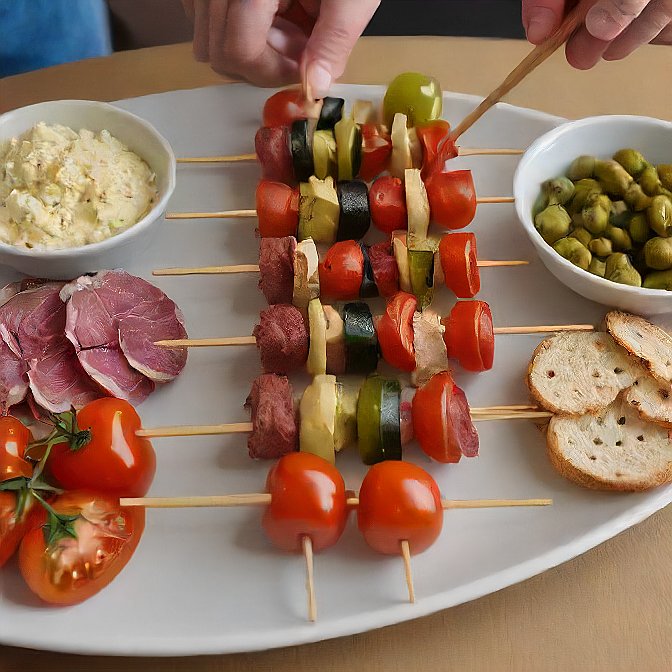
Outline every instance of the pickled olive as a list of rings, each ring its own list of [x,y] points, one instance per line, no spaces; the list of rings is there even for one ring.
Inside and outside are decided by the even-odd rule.
[[[632,241],[639,244],[644,243],[650,238],[651,232],[646,215],[643,213],[635,213],[631,218],[627,228]]]
[[[585,246],[578,240],[574,238],[567,237],[557,241],[553,246],[556,252],[575,265],[587,271],[592,258],[591,254]]]
[[[672,233],[672,200],[666,196],[655,196],[651,204],[647,210],[647,216],[650,227],[662,237],[669,237]]]
[[[613,247],[612,242],[610,239],[603,237],[592,239],[588,247],[591,253],[599,257],[606,257],[613,253]]]
[[[594,172],[596,178],[600,183],[606,193],[621,197],[627,192],[628,188],[633,182],[633,178],[620,164],[613,160],[606,161],[596,161]]]
[[[643,171],[649,165],[644,157],[639,151],[629,148],[619,150],[612,158],[621,165],[632,177],[637,178]]]
[[[571,218],[565,209],[560,205],[550,205],[535,216],[535,227],[547,243],[551,245],[561,238],[566,237],[570,230]]]
[[[613,253],[606,259],[605,274],[605,278],[614,282],[634,286],[641,286],[642,282],[640,275],[632,265],[628,256],[623,253]]]
[[[596,161],[597,161],[595,157],[585,155],[579,157],[573,161],[568,171],[568,177],[574,182],[593,177],[595,168]]]
[[[588,197],[582,211],[584,226],[587,230],[596,235],[601,234],[606,228],[608,224],[611,205],[609,198],[605,195],[601,194],[591,194]]]
[[[549,203],[547,194],[542,191],[538,196],[534,204],[533,209],[533,218],[547,207]]]
[[[649,164],[644,170],[637,181],[646,195],[655,196],[659,191],[662,186],[658,173],[655,167]]]
[[[573,197],[575,190],[573,182],[565,177],[560,177],[555,179],[544,182],[542,186],[542,190],[547,196],[548,200],[548,204],[557,204],[564,205]]]
[[[384,97],[383,108],[385,123],[390,129],[395,113],[404,113],[407,117],[409,126],[413,127],[441,117],[442,109],[442,94],[440,85],[436,79],[416,72],[407,72],[399,75],[390,83]]]
[[[654,237],[646,242],[643,249],[644,253],[644,259],[647,267],[656,270],[665,270],[672,269],[672,239],[668,238]]]
[[[575,191],[574,196],[570,204],[570,212],[580,212],[585,204],[589,196],[593,194],[600,194],[604,192],[601,186],[596,180],[590,179],[582,179],[575,184]]]
[[[628,189],[624,196],[624,200],[629,207],[636,212],[641,212],[647,209],[651,203],[651,197],[645,194],[641,186],[637,183],[633,182]]]
[[[655,271],[648,274],[641,286],[650,289],[672,290],[672,271]]]
[[[621,201],[615,201],[611,203],[609,222],[610,225],[620,228],[625,228],[628,226],[631,216],[628,206],[625,201],[619,200]]]
[[[672,191],[672,164],[662,164],[658,166],[657,170],[662,186],[666,189]]]
[[[627,231],[613,226],[608,226],[604,235],[611,241],[613,250],[619,252],[627,252],[632,250],[632,241]]]
[[[578,228],[584,228],[583,223],[584,225],[582,212],[578,212],[578,213],[571,214],[572,225],[575,229]]]
[[[587,270],[591,273],[600,277],[605,277],[606,263],[596,257],[593,257]]]
[[[592,234],[581,226],[579,226],[573,230],[569,237],[577,239],[583,245],[584,245],[587,249],[592,239]]]

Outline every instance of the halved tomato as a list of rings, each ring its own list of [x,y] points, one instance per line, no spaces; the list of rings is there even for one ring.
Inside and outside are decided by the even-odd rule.
[[[480,290],[480,275],[477,260],[476,236],[472,233],[451,233],[443,236],[440,241],[439,252],[442,270],[446,287],[453,291],[458,298],[473,298]]]
[[[262,237],[275,237],[296,236],[299,218],[298,212],[299,208],[299,190],[283,183],[266,180],[261,180],[257,186],[256,195],[256,204],[259,234]]]
[[[335,243],[330,247],[318,267],[320,284],[320,294],[323,299],[336,300],[350,300],[358,298],[364,272],[364,257],[359,242],[348,240]]]
[[[392,366],[401,370],[409,372],[413,371],[416,367],[414,344],[413,318],[417,305],[417,298],[411,294],[399,291],[388,302],[384,313],[376,318],[376,328],[379,344],[384,360]]]
[[[457,360],[464,369],[475,372],[481,372],[492,368],[494,357],[494,331],[491,310],[485,301],[458,301],[448,316],[441,321],[445,328],[444,335],[444,340],[449,358]]]
[[[432,221],[445,229],[454,230],[463,228],[473,221],[476,211],[476,192],[471,171],[466,170],[432,173],[425,182],[429,202]]]

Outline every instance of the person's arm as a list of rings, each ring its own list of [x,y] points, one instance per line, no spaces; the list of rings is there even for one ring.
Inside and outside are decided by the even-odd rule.
[[[622,59],[644,44],[672,44],[672,0],[598,0],[589,11],[584,24],[569,41],[566,48],[567,59],[572,66],[581,69],[590,69],[602,59],[609,60]],[[570,4],[569,0],[522,0],[522,10],[523,22],[529,41],[536,45],[543,42],[560,24]]]
[[[220,73],[240,77],[260,86],[278,86],[303,80],[315,98],[325,96],[331,83],[343,73],[349,54],[379,5],[380,0],[295,0],[301,12],[310,18],[307,35],[302,28],[282,16],[291,4],[291,0],[182,0],[187,13],[194,23],[194,55],[198,60],[210,62],[214,70]]]

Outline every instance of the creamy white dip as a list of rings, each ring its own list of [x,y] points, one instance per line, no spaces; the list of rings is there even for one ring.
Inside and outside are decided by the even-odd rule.
[[[69,248],[98,242],[120,233],[138,222],[151,208],[157,197],[155,176],[145,161],[105,130],[97,133],[87,130],[76,131],[64,126],[38,123],[31,130],[0,147],[0,242],[28,248],[47,249]]]

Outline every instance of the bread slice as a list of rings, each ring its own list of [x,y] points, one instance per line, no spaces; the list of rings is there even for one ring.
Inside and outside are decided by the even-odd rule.
[[[672,386],[667,383],[661,383],[648,374],[638,379],[625,394],[625,401],[637,411],[642,420],[655,423],[672,429]]]
[[[639,491],[646,490],[672,481],[672,443],[665,428],[641,420],[637,412],[620,397],[601,412],[576,417],[556,416],[550,420],[547,435],[547,451],[551,462],[557,471],[568,479],[582,486],[595,490]]]
[[[555,413],[578,415],[604,408],[612,402],[622,390],[629,388],[637,378],[646,375],[641,366],[606,333],[598,332],[566,332],[548,338],[541,342],[534,353],[528,369],[527,383],[533,397],[542,407]]]
[[[607,329],[616,342],[641,361],[648,371],[660,382],[672,384],[672,337],[666,332],[641,317],[618,311],[612,311],[606,315],[605,321]]]

